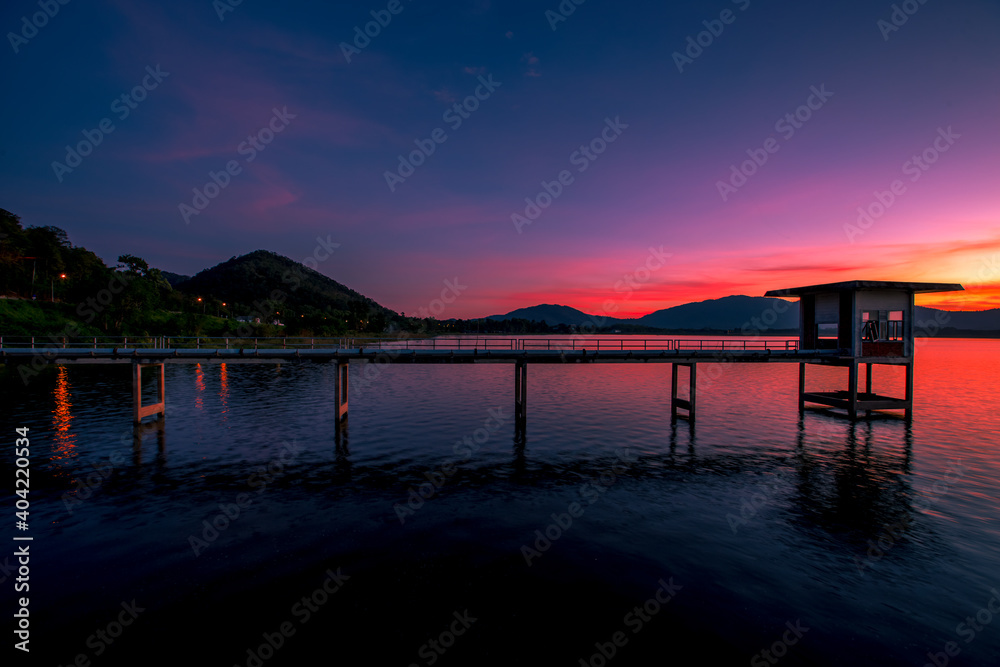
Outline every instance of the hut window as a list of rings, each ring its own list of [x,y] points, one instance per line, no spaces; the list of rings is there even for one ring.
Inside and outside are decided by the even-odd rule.
[[[862,313],[862,340],[872,342],[882,340],[884,328],[880,326],[878,311],[866,311]]]
[[[867,341],[899,341],[903,339],[903,311],[864,311],[862,315],[862,340]]]
[[[888,340],[903,340],[903,311],[890,311],[888,321]]]
[[[823,348],[832,347],[836,347],[839,334],[839,328],[838,323],[820,323],[816,325],[817,329],[817,337],[818,347]]]

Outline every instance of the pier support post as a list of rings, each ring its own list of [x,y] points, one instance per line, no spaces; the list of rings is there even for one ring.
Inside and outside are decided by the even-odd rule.
[[[804,397],[805,393],[805,387],[806,365],[805,363],[799,363],[799,389],[798,408],[800,415],[804,414],[805,406],[805,401]]]
[[[526,382],[527,384],[526,372],[527,364],[523,361],[515,361],[515,418],[523,421],[526,417]]]
[[[164,364],[144,364],[133,362],[133,420],[136,425],[146,416],[154,414],[160,414],[165,416],[165,383]],[[146,406],[142,406],[142,369],[144,368],[158,367],[158,403]]]
[[[675,421],[677,417],[677,403],[676,401],[678,385],[678,364],[674,363],[671,370],[671,384],[670,401],[671,421]]]
[[[911,360],[906,366],[905,391],[905,398],[906,404],[904,416],[908,420],[912,419],[913,415],[913,400],[914,378],[914,372],[913,361]]]
[[[870,363],[866,363],[865,390],[865,395],[873,393],[872,370],[873,364]],[[872,410],[865,410],[865,416],[869,418],[872,414]],[[871,400],[871,396],[866,396],[866,400]]]
[[[526,397],[527,375],[526,373],[527,365],[526,361],[520,360],[515,362],[515,431],[514,438],[517,445],[523,449],[524,444],[526,440]]]
[[[858,361],[852,360],[849,366],[848,397],[848,412],[850,420],[857,420],[858,387]]]
[[[696,391],[697,365],[693,363],[689,365],[689,421],[694,423],[696,416]]]
[[[349,366],[348,362],[338,361],[336,366],[335,389],[336,417],[336,423],[338,426],[346,419],[348,412],[348,401],[349,375],[348,370]]]
[[[671,410],[671,420],[674,421],[678,416],[678,408],[687,410],[687,417],[690,422],[694,422],[696,414],[696,379],[697,375],[696,370],[697,366],[696,363],[673,363],[671,375],[671,396],[670,400]],[[689,373],[689,398],[685,400],[678,397],[678,369],[682,366],[688,367]]]

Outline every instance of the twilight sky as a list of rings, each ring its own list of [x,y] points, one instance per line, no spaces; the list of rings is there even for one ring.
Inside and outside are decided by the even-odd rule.
[[[769,0],[539,2],[379,0],[344,3],[248,0],[152,2],[141,0],[7,0],[0,11],[3,88],[7,93],[0,147],[0,206],[20,215],[25,225],[55,225],[113,265],[119,253],[137,254],[161,269],[188,274],[262,247],[301,261],[316,257],[318,270],[398,311],[416,314],[458,278],[460,296],[438,317],[478,317],[541,303],[563,303],[594,314],[639,315],[684,302],[855,278],[961,282],[968,292],[918,298],[918,303],[971,310],[1000,306],[1000,4],[993,0],[910,0],[906,2]]]

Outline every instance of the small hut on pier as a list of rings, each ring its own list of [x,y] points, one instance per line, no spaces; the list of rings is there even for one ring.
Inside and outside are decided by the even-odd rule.
[[[805,387],[806,363],[800,363],[799,380],[799,409],[804,410],[805,403],[814,403],[847,410],[852,419],[856,418],[859,410],[903,409],[907,418],[912,417],[913,395],[913,363],[915,333],[916,335],[914,294],[965,290],[960,284],[877,281],[849,281],[768,291],[766,297],[799,297],[800,350],[838,350],[842,352],[832,364],[850,368],[847,391],[821,392],[807,392]],[[872,385],[872,366],[879,364],[906,366],[905,397],[897,398],[876,394]],[[858,370],[863,363],[866,372],[864,390],[858,388]]]

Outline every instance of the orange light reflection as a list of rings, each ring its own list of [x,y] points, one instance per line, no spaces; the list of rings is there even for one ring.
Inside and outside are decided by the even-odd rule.
[[[195,380],[197,395],[196,393],[195,404],[196,408],[201,409],[203,408],[203,395],[205,388],[204,373],[200,363],[196,365],[196,373]]]
[[[53,426],[54,436],[53,459],[75,458],[78,454],[76,450],[76,434],[71,431],[71,423],[74,418],[71,412],[72,402],[71,404],[70,386],[68,382],[68,369],[61,365],[57,370],[56,384],[53,391],[55,406],[53,413]]]
[[[220,390],[219,395],[222,405],[222,414],[223,422],[227,420],[229,390],[228,383],[228,371],[226,363],[222,363],[220,366]]]

